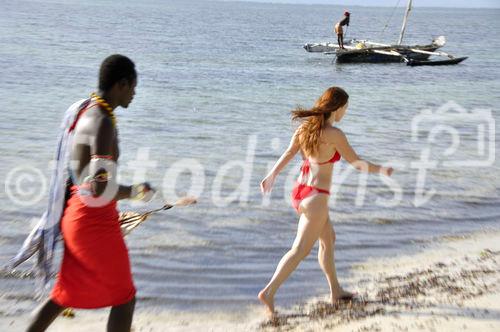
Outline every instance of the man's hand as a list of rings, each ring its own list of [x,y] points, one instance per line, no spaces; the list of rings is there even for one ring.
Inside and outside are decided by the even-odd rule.
[[[134,200],[139,200],[145,202],[149,202],[153,197],[156,192],[150,185],[148,182],[145,182],[140,184],[132,185],[131,190],[131,194],[130,198]]]

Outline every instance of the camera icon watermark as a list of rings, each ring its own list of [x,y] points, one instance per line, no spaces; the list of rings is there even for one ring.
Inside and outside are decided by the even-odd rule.
[[[437,163],[436,166],[449,167],[485,167],[492,166],[495,160],[495,120],[490,109],[475,109],[468,111],[460,105],[453,101],[449,101],[433,112],[432,110],[424,110],[412,119],[411,127],[412,139],[413,142],[421,142],[421,139],[427,139],[427,146],[421,150],[421,161],[430,161],[431,155],[431,148],[439,146],[444,148],[440,160],[435,160],[431,163]],[[428,134],[425,138],[421,134]],[[462,152],[467,151],[467,154]]]
[[[495,159],[495,122],[491,110],[483,109],[476,109],[469,111],[453,101],[449,101],[434,111],[430,110],[424,110],[412,119],[411,128],[412,142],[418,143],[423,141],[424,145],[420,150],[420,158],[411,162],[410,167],[417,170],[415,190],[414,205],[418,207],[424,205],[438,192],[434,189],[426,189],[426,181],[429,170],[440,168],[462,168],[467,167],[472,168],[493,166]]]

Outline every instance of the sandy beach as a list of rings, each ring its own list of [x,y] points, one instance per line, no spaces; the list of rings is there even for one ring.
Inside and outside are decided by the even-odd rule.
[[[372,260],[353,267],[352,272],[353,283],[359,286],[355,290],[361,295],[359,300],[332,306],[315,298],[305,305],[283,313],[276,322],[268,322],[264,325],[266,330],[275,329],[301,331],[318,331],[330,329],[337,331],[456,331],[460,329],[476,331],[500,331],[500,231],[477,233],[461,237],[445,237],[434,243],[425,245],[425,249],[418,254],[384,259]]]
[[[326,330],[347,331],[455,331],[459,329],[478,331],[500,331],[500,231],[484,231],[460,237],[444,237],[437,241],[421,244],[424,248],[418,254],[366,261],[353,267],[351,272],[352,284],[357,286],[354,290],[360,294],[357,300],[332,306],[318,298],[312,299],[303,304],[287,309],[280,308],[278,304],[279,315],[276,321],[266,321],[261,307],[257,305],[245,308],[238,312],[206,312],[202,313],[156,312],[138,311],[134,318],[133,331],[318,331]],[[48,331],[104,331],[106,326],[107,310],[90,311],[77,310],[74,318],[58,318]],[[13,314],[4,316],[0,320],[0,331],[23,331],[30,316]],[[10,308],[10,312],[15,312],[15,308]]]

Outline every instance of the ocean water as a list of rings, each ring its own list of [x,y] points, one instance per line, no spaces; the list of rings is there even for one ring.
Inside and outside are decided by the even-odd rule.
[[[113,53],[122,53],[135,60],[140,77],[136,96],[130,108],[117,110],[121,152],[121,178],[124,183],[134,182],[134,164],[139,157],[149,162],[146,176],[161,192],[149,205],[121,204],[121,209],[143,211],[187,193],[199,193],[199,205],[156,214],[127,238],[138,294],[138,306],[191,311],[217,308],[233,310],[257,303],[256,295],[272,275],[279,260],[293,242],[298,219],[286,198],[301,161],[299,157],[282,173],[271,196],[263,199],[258,184],[286,147],[293,131],[289,111],[298,104],[310,106],[329,85],[343,86],[350,95],[350,108],[340,125],[360,156],[375,163],[391,162],[395,168],[391,184],[373,174],[366,178],[350,169],[344,161],[336,164],[330,206],[330,217],[337,233],[336,260],[340,281],[348,280],[350,267],[369,258],[415,251],[442,235],[454,235],[482,229],[498,229],[500,216],[499,163],[494,157],[499,141],[498,129],[500,97],[500,10],[423,8],[415,7],[410,17],[405,42],[425,44],[438,35],[445,35],[449,43],[442,50],[469,59],[457,66],[407,68],[404,64],[335,64],[332,56],[305,53],[303,43],[332,40],[331,26],[343,14],[343,6],[194,1],[89,1],[0,1],[0,104],[1,114],[0,179],[4,186],[0,193],[1,224],[0,237],[0,262],[5,263],[15,254],[47,200],[43,183],[48,181],[49,163],[54,153],[59,122],[66,108],[95,89],[98,66],[104,57]],[[404,8],[351,7],[352,17],[346,38],[370,39],[385,42],[397,41]],[[327,295],[327,286],[313,251],[277,294],[278,305],[292,305],[313,296]],[[0,314],[7,315],[33,308],[34,279],[1,273],[0,293],[5,305]],[[422,110],[458,112],[477,112],[451,121],[435,118],[418,123]],[[424,173],[417,165],[428,154],[434,163]],[[433,196],[424,203],[419,191]],[[24,263],[19,270],[27,272],[32,265]],[[458,145],[452,145],[453,134],[458,134]],[[24,304],[9,310],[11,303]],[[425,177],[422,188],[416,180]]]

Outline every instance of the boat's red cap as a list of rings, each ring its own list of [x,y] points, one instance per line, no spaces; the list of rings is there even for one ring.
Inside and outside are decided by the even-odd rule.
[[[350,16],[350,13],[347,11],[345,11],[344,14],[346,16]]]

